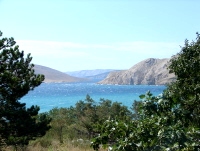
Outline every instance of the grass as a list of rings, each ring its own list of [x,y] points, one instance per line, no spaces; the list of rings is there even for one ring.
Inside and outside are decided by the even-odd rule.
[[[84,142],[84,143],[69,141],[64,141],[64,143],[60,144],[59,141],[55,140],[51,141],[52,142],[42,140],[37,140],[30,142],[31,143],[27,146],[22,148],[18,147],[17,151],[94,151],[90,146],[89,142]],[[14,151],[14,148],[12,146],[8,146],[2,151]],[[100,149],[100,151],[106,151],[106,149]]]

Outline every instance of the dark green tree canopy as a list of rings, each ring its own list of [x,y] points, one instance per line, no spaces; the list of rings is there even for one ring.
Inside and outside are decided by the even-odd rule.
[[[0,78],[1,82],[0,85],[1,99],[8,101],[14,101],[18,100],[23,96],[29,92],[29,90],[32,90],[37,86],[44,80],[44,76],[42,75],[38,75],[34,74],[33,66],[35,65],[31,64],[32,57],[28,53],[27,58],[24,58],[24,53],[23,51],[19,52],[19,46],[15,46],[15,42],[13,38],[4,38],[0,40],[0,51],[1,49],[0,56]],[[2,35],[1,32],[0,35]]]
[[[19,46],[15,45],[14,38],[2,38],[0,41],[0,137],[1,141],[3,140],[5,144],[12,145],[22,145],[27,144],[29,140],[34,139],[35,137],[44,135],[45,131],[49,129],[48,123],[50,121],[45,114],[38,116],[39,106],[33,106],[29,108],[26,108],[25,103],[18,102],[21,98],[36,87],[41,84],[44,79],[44,75],[37,75],[34,73],[33,64],[31,64],[32,58],[29,53],[25,59],[24,52],[19,50]],[[0,32],[0,37],[2,36],[2,32]]]
[[[185,40],[185,45],[177,55],[173,56],[171,60],[170,59],[170,64],[169,68],[171,73],[175,73],[177,79],[175,83],[178,88],[179,86],[179,90],[182,90],[177,94],[181,95],[187,99],[192,95],[193,96],[197,96],[199,99],[200,85],[200,36],[197,32],[197,36],[196,41],[192,41],[190,44],[188,40]],[[180,87],[181,85],[181,89]]]
[[[192,41],[190,44],[188,40],[185,41],[185,45],[177,55],[173,56],[171,60],[170,61],[170,67],[169,65],[170,72],[174,72],[177,77],[177,80],[169,86],[166,92],[166,94],[173,98],[173,99],[179,106],[179,112],[182,112],[182,115],[189,120],[194,124],[195,122],[199,127],[200,125],[200,36],[197,32],[197,36],[196,41]]]

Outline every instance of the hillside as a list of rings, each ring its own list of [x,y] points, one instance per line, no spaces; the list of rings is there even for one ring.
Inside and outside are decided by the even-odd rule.
[[[108,76],[110,72],[113,72],[111,71],[109,72],[107,72],[96,75],[90,76],[86,76],[85,78],[92,82],[98,82],[104,79]],[[113,71],[115,71],[114,69]]]
[[[93,70],[81,70],[79,71],[65,72],[71,76],[78,77],[78,78],[82,78],[86,79],[90,82],[98,82],[106,78],[110,72],[115,71],[117,70],[111,69],[97,69]]]
[[[127,70],[119,71],[115,72],[111,72],[105,79],[97,83],[102,84],[110,84],[129,85],[138,85],[142,84],[151,85],[161,85],[166,84],[174,80],[175,80],[175,76],[173,74],[169,74],[167,67],[169,59],[160,59],[150,58],[140,62],[129,69]]]
[[[39,65],[35,65],[34,68],[36,74],[41,74],[45,75],[45,80],[43,81],[48,83],[49,82],[77,82],[86,81],[85,79],[74,77],[59,71],[51,68]]]
[[[94,70],[85,70],[75,71],[65,72],[68,74],[75,77],[83,78],[90,77],[103,74],[108,73],[112,71],[114,71],[114,69],[96,69]]]

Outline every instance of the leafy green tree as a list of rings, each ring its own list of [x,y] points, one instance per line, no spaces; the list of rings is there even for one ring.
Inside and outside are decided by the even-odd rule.
[[[120,119],[131,118],[132,114],[128,109],[127,107],[118,102],[113,102],[109,100],[102,99],[101,98],[99,103],[97,103],[88,95],[87,94],[85,101],[79,101],[75,106],[82,110],[77,110],[77,115],[79,123],[85,130],[86,128],[86,133],[88,133],[89,137],[88,136],[89,140],[92,136],[98,135],[96,134],[99,133],[100,128],[105,120],[109,118],[112,119],[116,118],[116,117]]]
[[[69,108],[54,108],[48,112],[48,113],[52,120],[50,123],[51,127],[51,130],[48,132],[55,137],[54,138],[57,136],[59,140],[60,143],[63,143],[64,141],[64,136],[68,135],[68,137],[73,134],[73,130],[69,129],[71,128],[69,127],[75,123],[75,118],[74,113],[75,115],[73,108],[71,107]]]
[[[157,127],[154,119],[153,121],[151,117],[142,117],[144,110],[145,109],[141,109],[142,103],[140,102],[136,102],[135,100],[133,107],[135,110],[137,107],[137,115],[136,113],[132,116],[127,116],[126,114],[125,118],[121,118],[117,117],[113,119],[110,118],[105,121],[104,122],[101,127],[99,135],[93,139],[92,144],[92,148],[93,146],[94,150],[99,150],[99,145],[102,144],[106,148],[111,149],[109,150],[125,151],[138,150],[153,149],[153,141],[152,143],[153,138],[156,134],[155,128]],[[151,94],[149,92],[145,95],[140,97],[143,98],[144,96],[150,100],[153,99]]]
[[[94,130],[94,126],[98,121],[97,109],[97,105],[95,101],[88,95],[86,95],[86,97],[84,101],[80,101],[76,103],[76,108],[75,106],[77,120],[76,123],[78,126],[79,124],[79,133],[86,134],[87,134],[88,138],[89,138],[95,133]]]
[[[28,144],[29,140],[35,139],[37,137],[43,136],[49,128],[48,124],[49,124],[50,120],[45,113],[38,116],[39,106],[31,106],[30,108],[26,108],[26,104],[18,101],[31,90],[40,85],[44,79],[44,75],[37,75],[34,73],[33,64],[31,64],[32,58],[29,53],[25,59],[24,56],[24,52],[19,50],[19,46],[15,45],[14,38],[2,38],[0,41],[0,137],[2,142],[7,145],[24,145]],[[0,37],[2,36],[2,32],[0,32]]]
[[[168,95],[173,97],[180,108],[179,112],[182,112],[184,118],[188,120],[189,121],[184,121],[187,122],[192,123],[199,127],[200,127],[200,74],[200,36],[197,32],[197,36],[196,41],[192,41],[190,44],[188,40],[185,41],[185,45],[180,52],[171,59],[169,68],[171,73],[172,72],[176,74],[177,80],[168,87]]]

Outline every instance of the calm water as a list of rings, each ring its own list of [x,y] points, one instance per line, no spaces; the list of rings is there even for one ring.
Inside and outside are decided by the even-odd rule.
[[[26,103],[27,107],[29,107],[32,105],[39,105],[40,107],[40,112],[45,112],[50,110],[55,107],[67,107],[74,106],[78,100],[84,100],[87,94],[89,94],[97,103],[101,98],[108,99],[115,101],[122,102],[125,106],[131,107],[134,100],[139,100],[139,95],[144,94],[149,90],[155,95],[161,94],[162,92],[165,88],[165,86],[145,85],[100,85],[93,83],[75,83],[71,84],[67,83],[43,83],[38,87],[31,91],[19,101]]]

